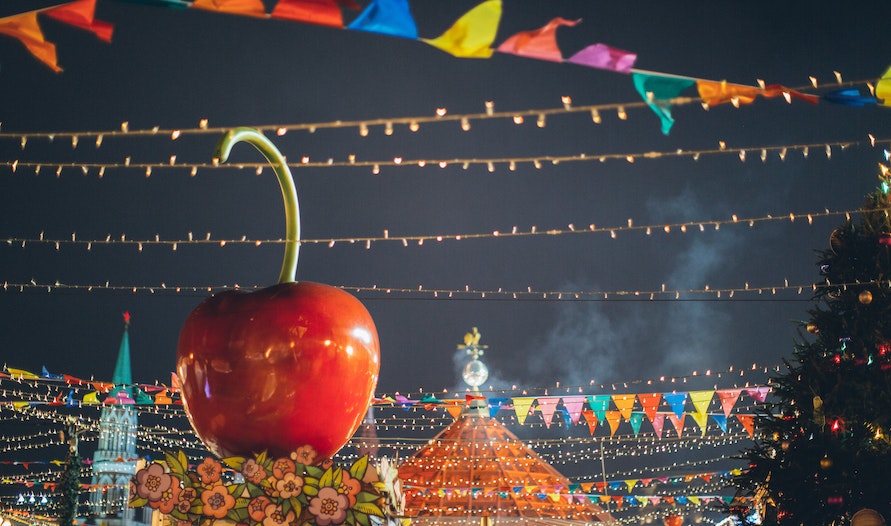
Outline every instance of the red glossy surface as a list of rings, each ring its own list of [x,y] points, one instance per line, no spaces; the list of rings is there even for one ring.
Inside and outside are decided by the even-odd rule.
[[[244,456],[265,451],[275,456],[284,456],[308,443],[323,457],[330,457],[347,442],[359,426],[373,395],[379,372],[380,361],[378,336],[372,318],[362,304],[350,294],[331,286],[308,282],[281,284],[250,293],[231,291],[209,297],[189,315],[180,333],[177,351],[177,370],[181,383],[183,401],[191,424],[202,441],[217,456]]]

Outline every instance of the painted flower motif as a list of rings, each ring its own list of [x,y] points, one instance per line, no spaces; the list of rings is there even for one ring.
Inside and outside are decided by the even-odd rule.
[[[294,452],[291,453],[290,457],[297,462],[306,465],[312,465],[315,461],[317,454],[313,447],[309,445],[305,445],[300,447]]]
[[[152,463],[146,468],[139,470],[136,476],[136,492],[138,496],[148,499],[151,502],[160,500],[162,493],[170,488],[172,481],[172,477],[164,472],[163,466],[157,463]]]
[[[330,487],[324,487],[319,490],[318,495],[311,500],[309,508],[311,514],[315,516],[317,526],[324,526],[341,524],[345,521],[349,503],[347,496],[339,493],[337,489]]]
[[[341,485],[336,488],[339,493],[346,496],[349,502],[349,506],[352,507],[356,502],[357,496],[361,489],[361,482],[358,480],[352,477],[348,471],[344,470],[342,473],[342,478]]]
[[[250,501],[247,507],[249,516],[255,523],[262,522],[266,517],[265,511],[267,506],[273,503],[271,500],[264,496],[258,496]]]
[[[272,467],[273,475],[274,479],[282,479],[286,473],[296,473],[296,467],[293,461],[288,458],[280,458],[275,460]]]
[[[203,463],[197,466],[196,470],[200,477],[203,484],[212,484],[220,480],[222,469],[222,465],[217,461],[212,458],[208,457],[204,459]]]
[[[171,484],[166,490],[162,492],[158,501],[150,501],[149,506],[158,510],[162,513],[167,514],[171,513],[178,504],[181,492],[180,480],[174,476],[170,476],[171,480]]]
[[[287,499],[298,496],[302,492],[302,488],[304,484],[303,478],[293,473],[285,473],[283,478],[275,481],[275,488],[279,495],[283,499]]]
[[[201,499],[203,503],[203,514],[216,519],[222,519],[235,506],[235,498],[228,493],[226,486],[219,484],[201,492]]]
[[[334,465],[334,463],[333,459],[327,458],[323,460],[322,460],[320,464],[319,464],[322,469],[326,470],[330,468]]]
[[[295,519],[294,511],[290,511],[286,514],[284,514],[281,506],[269,503],[266,507],[264,511],[265,516],[262,522],[262,526],[282,526],[293,523]]]
[[[242,465],[242,474],[246,480],[254,484],[259,484],[267,475],[266,471],[262,465],[258,463],[253,459],[249,459]]]

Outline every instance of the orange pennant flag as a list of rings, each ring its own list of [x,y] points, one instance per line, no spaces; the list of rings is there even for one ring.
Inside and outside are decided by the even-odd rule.
[[[621,421],[621,415],[620,411],[606,411],[606,418],[611,430],[611,437],[615,435]]]
[[[612,395],[612,399],[618,410],[622,418],[626,420],[630,420],[633,407],[635,400],[635,394],[620,394],[618,395]]]
[[[46,41],[37,21],[37,10],[9,17],[0,19],[0,34],[8,35],[21,41],[32,54],[55,72],[59,72],[63,70],[58,66],[55,45]]]
[[[343,16],[339,5],[333,0],[279,0],[271,13],[271,17],[285,19],[314,24],[342,28],[343,26]]]
[[[674,413],[669,413],[667,416],[674,426],[679,438],[683,437],[683,431],[685,414],[679,417]]]
[[[76,1],[66,4],[44,11],[47,16],[67,24],[87,30],[93,33],[100,39],[106,42],[111,42],[113,30],[113,26],[111,23],[95,19],[96,0],[76,0]]]
[[[563,58],[556,39],[556,30],[562,26],[575,26],[580,20],[573,21],[558,17],[553,19],[540,29],[520,32],[508,38],[497,48],[499,52],[518,55],[543,60],[561,62]]]
[[[758,95],[762,93],[761,89],[757,87],[728,83],[724,81],[697,80],[696,83],[699,94],[703,101],[710,106],[726,103],[731,103],[735,106],[752,103]]]
[[[421,39],[421,40],[454,56],[462,58],[490,58],[493,52],[490,46],[496,38],[502,11],[502,0],[486,0],[466,13],[441,35],[434,39]]]
[[[265,7],[262,0],[195,0],[191,6],[193,8],[235,14],[259,17],[266,17]]]
[[[736,416],[750,437],[753,438],[754,434],[754,415],[750,414],[737,414]]]
[[[446,404],[445,408],[448,413],[456,420],[458,419],[463,411],[464,407],[464,403],[463,402],[459,403],[450,403]]]
[[[594,411],[589,409],[583,409],[582,412],[589,428],[590,435],[593,435],[595,431],[597,426],[598,420]]]
[[[641,404],[643,411],[651,423],[652,423],[656,415],[657,410],[662,400],[662,393],[651,393],[649,394],[638,394],[637,397]]]

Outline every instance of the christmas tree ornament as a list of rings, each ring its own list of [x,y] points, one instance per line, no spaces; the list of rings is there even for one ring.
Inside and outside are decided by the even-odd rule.
[[[284,457],[304,446],[311,446],[320,457],[332,457],[358,429],[371,401],[379,372],[379,341],[374,322],[365,307],[352,295],[326,284],[295,281],[299,240],[299,210],[293,180],[283,156],[265,136],[251,128],[237,128],[225,134],[218,145],[215,157],[225,163],[234,144],[244,141],[256,147],[274,167],[284,197],[287,227],[285,255],[278,284],[251,293],[233,290],[211,296],[191,312],[182,328],[177,345],[177,367],[186,413],[197,435],[215,456],[245,456],[261,453]]]
[[[882,515],[873,509],[863,508],[856,512],[851,518],[851,526],[884,526],[886,523]]]
[[[807,332],[813,334],[817,334],[819,333],[819,329],[816,324],[812,323],[807,323],[806,328]]]
[[[868,290],[864,290],[859,293],[858,298],[860,303],[866,305],[872,303],[873,297],[872,293]]]
[[[819,462],[820,468],[824,470],[828,470],[832,468],[833,464],[833,460],[829,457],[828,453],[821,458]]]

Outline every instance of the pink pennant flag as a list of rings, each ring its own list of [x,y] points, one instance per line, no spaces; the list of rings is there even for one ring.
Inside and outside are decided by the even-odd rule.
[[[733,409],[743,389],[724,389],[716,391],[716,392],[720,400],[726,417],[729,417],[730,413]]]
[[[763,386],[759,387],[751,388],[746,389],[747,394],[760,403],[764,403],[766,400],[766,398],[771,389],[769,386]]]
[[[611,47],[601,43],[597,43],[589,46],[571,56],[567,61],[575,64],[624,73],[629,75],[638,55],[627,51]]]
[[[562,62],[562,55],[557,45],[556,34],[557,29],[562,26],[575,26],[580,20],[573,21],[558,17],[553,19],[540,29],[517,33],[507,39],[497,48],[499,52],[518,55],[538,59],[558,62]]]
[[[570,414],[570,420],[572,424],[577,424],[579,420],[583,406],[587,397],[583,396],[564,396],[562,398],[564,409]]]
[[[541,413],[547,429],[552,422],[554,413],[557,405],[560,399],[557,395],[553,397],[539,397],[538,402]]]
[[[652,423],[654,430],[655,436],[661,439],[663,435],[663,431],[665,414],[661,413],[658,413],[653,416]]]

